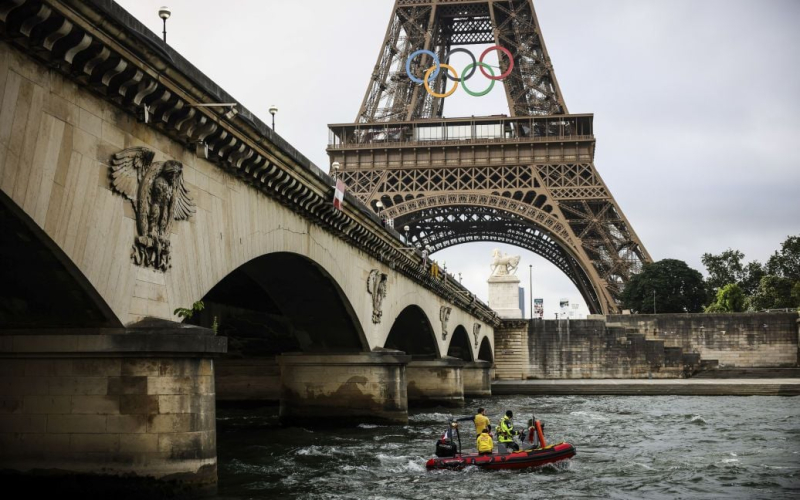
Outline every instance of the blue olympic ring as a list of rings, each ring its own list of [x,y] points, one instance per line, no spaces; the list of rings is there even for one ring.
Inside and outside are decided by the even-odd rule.
[[[429,55],[433,58],[435,65],[436,69],[431,77],[431,83],[433,83],[433,80],[437,77],[440,70],[440,63],[439,59],[437,55],[431,51],[427,50],[417,50],[409,56],[406,62],[406,71],[412,82],[419,84],[424,84],[423,80],[414,76],[411,72],[410,66],[413,59],[421,54],[425,54]]]

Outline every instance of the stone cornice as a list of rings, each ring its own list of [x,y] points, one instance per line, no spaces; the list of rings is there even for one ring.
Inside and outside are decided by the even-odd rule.
[[[165,44],[114,2],[109,0],[5,0],[0,6],[0,20],[4,39],[108,101],[136,116],[147,106],[152,127],[186,146],[204,142],[209,148],[209,160],[246,183],[387,265],[488,324],[499,325],[497,314],[454,280],[443,281],[429,277],[423,268],[421,254],[405,250],[398,234],[382,227],[376,215],[348,193],[342,212],[332,207],[333,180],[242,106],[237,106],[239,115],[232,119],[224,118],[225,109],[193,107],[203,103],[237,102],[231,96]]]

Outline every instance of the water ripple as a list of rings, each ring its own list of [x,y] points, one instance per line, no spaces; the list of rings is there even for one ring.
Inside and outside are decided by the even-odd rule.
[[[228,500],[265,498],[358,499],[453,499],[494,497],[506,499],[552,498],[670,499],[677,498],[748,498],[778,500],[800,498],[800,398],[654,397],[504,397],[473,399],[463,412],[442,408],[411,412],[408,425],[399,426],[362,424],[354,428],[327,430],[278,427],[276,409],[254,410],[218,410],[218,437],[220,497]],[[573,460],[526,471],[486,471],[471,467],[458,471],[426,472],[424,464],[433,454],[435,442],[451,418],[465,415],[475,406],[485,407],[493,425],[510,408],[521,422],[533,415],[545,422],[549,442],[566,441],[575,444],[579,453]],[[471,424],[462,425],[462,442],[467,449],[474,446]]]

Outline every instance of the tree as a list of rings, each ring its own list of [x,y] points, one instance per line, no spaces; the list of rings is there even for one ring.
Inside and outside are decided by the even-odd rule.
[[[706,252],[702,255],[701,260],[708,272],[709,276],[707,280],[707,284],[712,290],[714,294],[720,289],[728,284],[741,282],[744,276],[744,268],[741,261],[744,257],[743,253],[737,250],[728,249],[717,256]]]
[[[731,283],[721,288],[717,293],[715,302],[705,309],[706,313],[717,312],[743,312],[745,309],[746,297],[741,287],[735,283]]]
[[[746,295],[751,295],[758,286],[760,280],[765,274],[763,267],[758,261],[753,261],[745,265],[741,262],[745,255],[737,250],[729,249],[716,256],[705,252],[701,259],[709,275],[706,281],[708,286],[710,295],[709,300],[714,301],[719,290],[727,284],[738,284]]]
[[[755,292],[759,285],[761,278],[766,275],[766,272],[763,265],[757,261],[752,261],[745,266],[744,271],[744,276],[741,282],[738,283],[746,296],[750,296]]]
[[[800,236],[789,236],[782,244],[780,251],[776,251],[767,262],[766,268],[768,274],[790,279],[794,281],[800,281]]]
[[[800,281],[796,281],[792,289],[791,296],[794,300],[795,304],[800,308]]]
[[[800,303],[793,294],[796,283],[791,279],[772,275],[767,275],[762,278],[756,291],[748,300],[748,308],[752,310],[778,309],[791,308],[797,307]]]
[[[624,308],[639,313],[653,312],[654,300],[653,295],[655,291],[656,312],[663,313],[701,312],[707,299],[705,283],[701,274],[697,271],[691,268],[683,261],[671,259],[665,259],[658,262],[645,265],[640,273],[632,278],[626,286],[621,297]]]

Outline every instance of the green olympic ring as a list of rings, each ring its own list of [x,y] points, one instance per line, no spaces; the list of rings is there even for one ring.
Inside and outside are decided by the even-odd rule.
[[[476,97],[481,97],[487,95],[493,88],[495,84],[496,80],[491,78],[489,87],[485,90],[481,92],[473,92],[467,87],[466,80],[462,80],[462,86],[465,91],[471,96]],[[462,73],[462,75],[466,73],[471,70],[474,70],[477,64],[484,68],[488,69],[493,78],[495,74],[491,66],[486,63],[482,62],[473,62],[466,67]]]

